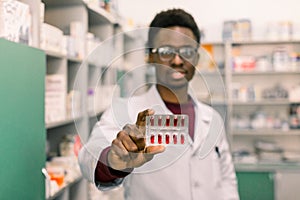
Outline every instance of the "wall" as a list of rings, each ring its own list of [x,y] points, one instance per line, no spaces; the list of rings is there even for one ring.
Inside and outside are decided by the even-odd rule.
[[[298,10],[300,4],[298,0],[254,0],[250,1],[244,0],[211,0],[207,1],[201,0],[132,0],[118,0],[119,4],[119,10],[122,16],[133,20],[135,25],[140,24],[146,25],[149,23],[156,13],[164,9],[176,7],[177,8],[183,8],[193,14],[200,28],[204,29],[206,37],[205,41],[216,41],[221,40],[222,26],[224,20],[246,18],[251,19],[253,26],[253,38],[261,39],[266,29],[266,23],[282,20],[289,20],[293,22],[299,33],[300,33],[300,13]]]

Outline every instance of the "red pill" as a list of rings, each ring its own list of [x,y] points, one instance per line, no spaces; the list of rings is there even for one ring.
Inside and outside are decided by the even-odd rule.
[[[166,126],[170,126],[170,117],[168,115],[166,118]]]
[[[169,144],[170,142],[170,138],[169,134],[166,134],[165,136],[165,140],[166,144]]]
[[[181,119],[181,126],[185,126],[185,118],[183,116]]]
[[[155,140],[155,136],[153,135],[151,135],[150,138],[150,143],[153,144],[154,144]]]
[[[152,117],[151,116],[150,121],[151,126],[154,126],[154,117]]]
[[[158,134],[158,144],[162,144],[162,135],[160,134]]]
[[[183,143],[184,145],[185,139],[184,134],[181,134],[180,140],[182,145]]]
[[[161,115],[158,119],[158,126],[161,126],[162,122],[162,119]]]
[[[176,144],[177,144],[177,135],[173,135],[173,143]]]
[[[177,116],[174,116],[174,126],[177,126],[178,119]]]

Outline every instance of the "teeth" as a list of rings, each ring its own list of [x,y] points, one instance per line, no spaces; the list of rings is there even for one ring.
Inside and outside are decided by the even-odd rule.
[[[185,74],[184,76],[184,73],[178,72],[174,72],[173,71],[172,76],[174,79],[179,79],[184,78]]]

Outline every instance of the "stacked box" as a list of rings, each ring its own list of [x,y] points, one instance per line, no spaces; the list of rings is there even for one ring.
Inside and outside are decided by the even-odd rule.
[[[56,75],[47,75],[46,78],[46,82],[45,103],[45,117],[46,123],[49,123],[57,121],[65,120],[66,118],[66,88],[67,84],[66,83],[66,79],[63,75],[59,74],[54,74]]]

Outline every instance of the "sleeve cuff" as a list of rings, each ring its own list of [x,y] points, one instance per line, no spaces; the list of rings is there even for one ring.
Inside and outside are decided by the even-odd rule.
[[[116,186],[116,184],[118,185],[122,182],[123,178],[130,174],[133,170],[133,168],[129,168],[122,171],[116,170],[108,166],[107,157],[110,147],[107,147],[102,151],[95,170],[95,182],[98,188],[99,188],[97,184],[99,184],[104,187],[108,184],[109,186],[113,185]]]

